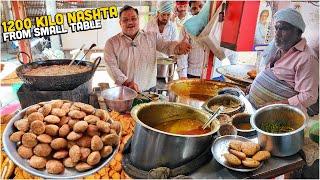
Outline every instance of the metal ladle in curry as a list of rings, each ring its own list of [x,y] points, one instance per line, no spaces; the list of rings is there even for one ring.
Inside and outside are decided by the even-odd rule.
[[[202,127],[203,130],[207,128],[211,123],[215,118],[216,120],[216,117],[220,115],[224,110],[224,108],[225,107],[221,106],[217,109],[217,111],[213,113],[213,114],[210,118]]]

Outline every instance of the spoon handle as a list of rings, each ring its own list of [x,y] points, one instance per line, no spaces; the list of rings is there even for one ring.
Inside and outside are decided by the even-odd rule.
[[[206,129],[208,125],[210,125],[213,120],[216,119],[217,116],[220,115],[220,114],[223,110],[223,106],[220,106],[218,109],[209,119],[202,127],[202,129]]]

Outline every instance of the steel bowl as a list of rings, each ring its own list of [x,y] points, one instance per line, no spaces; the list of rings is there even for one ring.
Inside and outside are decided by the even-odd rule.
[[[258,142],[261,146],[263,148],[271,152],[272,155],[282,157],[288,156],[296,154],[300,150],[301,150],[304,143],[304,129],[306,125],[306,117],[303,112],[299,109],[295,107],[289,105],[279,104],[272,104],[274,105],[269,105],[262,108],[258,110],[255,114],[251,116],[250,121],[251,125],[257,132],[258,138]],[[266,132],[261,129],[262,123],[267,122],[275,122],[280,120],[288,122],[289,126],[296,130],[290,132],[284,133],[272,133]]]
[[[146,104],[141,104],[136,106],[131,110],[131,114],[136,123],[134,133],[132,138],[131,147],[130,160],[134,166],[140,169],[148,171],[149,170],[158,167],[164,167],[175,168],[195,158],[205,151],[213,142],[213,134],[215,134],[219,128],[219,122],[215,119],[211,125],[211,130],[209,133],[198,135],[182,135],[169,133],[153,128],[156,125],[163,122],[184,118],[190,118],[199,120],[206,122],[209,118],[211,114],[200,110],[180,103],[160,102],[153,102]]]
[[[226,123],[228,124],[221,124],[221,125],[217,133],[219,137],[220,136],[224,136],[233,135],[237,135],[237,130],[232,124]]]
[[[119,147],[119,145],[115,148],[113,150],[112,154],[105,158],[101,158],[100,162],[91,169],[83,172],[79,172],[77,171],[73,168],[65,168],[64,172],[61,174],[51,174],[49,173],[45,170],[40,170],[33,168],[29,165],[28,160],[21,157],[20,156],[17,151],[17,145],[16,143],[9,140],[9,136],[14,132],[18,130],[14,127],[14,122],[23,118],[26,111],[30,106],[29,106],[16,114],[9,122],[6,126],[5,130],[4,130],[2,138],[3,142],[3,147],[5,152],[8,156],[14,163],[16,165],[24,170],[29,173],[36,176],[48,179],[67,179],[65,178],[71,179],[75,178],[77,179],[82,177],[91,175],[108,165],[118,151]],[[42,102],[45,103],[47,102]]]
[[[231,118],[232,125],[237,129],[238,135],[245,136],[251,136],[256,135],[256,133],[255,128],[254,130],[251,125],[251,128],[252,129],[247,130],[238,128],[238,125],[241,123],[247,123],[251,124],[250,121],[251,114],[245,113],[240,113],[233,115]]]
[[[169,101],[172,102],[177,102],[189,105],[197,108],[201,108],[205,101],[212,97],[218,95],[218,91],[224,88],[229,87],[235,87],[235,85],[231,83],[222,82],[209,80],[195,79],[187,79],[185,80],[179,80],[173,81],[168,85],[169,97]]]
[[[132,106],[134,100],[137,96],[138,95],[137,92],[130,88],[123,86],[117,86],[119,87],[114,87],[109,89],[103,90],[101,93],[101,95],[104,99],[107,106],[112,110],[119,112],[125,112],[130,110]]]
[[[235,114],[243,111],[244,109],[244,103],[236,96],[228,94],[224,94],[222,95],[218,95],[207,100],[202,106],[202,108],[212,114],[214,112],[210,107],[214,105],[223,105],[224,101],[234,101],[240,104],[239,105],[239,106],[233,109],[234,110],[226,111],[226,110],[222,112],[222,114],[226,114],[230,116],[234,115]]]

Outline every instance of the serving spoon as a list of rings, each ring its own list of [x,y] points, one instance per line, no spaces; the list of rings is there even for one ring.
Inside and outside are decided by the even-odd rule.
[[[75,55],[72,60],[69,64],[68,66],[71,66],[75,60],[76,58],[80,53],[80,51],[81,53],[85,45],[84,43],[80,48],[80,49]]]
[[[224,110],[224,108],[225,107],[221,106],[217,109],[217,111],[213,113],[213,114],[209,119],[202,127],[203,130],[207,128],[211,123],[214,119],[216,119],[217,116],[221,114]]]
[[[91,49],[97,45],[94,43],[93,43],[88,50],[80,60],[77,64],[78,66],[80,63]]]

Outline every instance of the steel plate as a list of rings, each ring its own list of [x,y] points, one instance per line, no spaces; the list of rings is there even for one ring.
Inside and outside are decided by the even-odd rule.
[[[51,174],[49,173],[45,170],[38,170],[30,166],[27,159],[25,159],[21,158],[17,151],[17,144],[9,140],[9,136],[15,131],[14,122],[18,120],[22,119],[24,114],[29,107],[28,107],[16,114],[9,122],[4,130],[2,140],[3,138],[3,145],[5,152],[12,161],[19,167],[31,174],[37,176],[44,178],[51,179],[67,179],[78,178],[86,176],[93,174],[105,166],[108,165],[118,151],[119,147],[119,144],[114,150],[113,148],[113,153],[106,158],[101,158],[101,161],[93,168],[87,171],[83,172],[79,172],[77,171],[73,168],[65,168],[64,173],[56,175],[57,174]],[[121,137],[121,132],[120,135]]]
[[[216,139],[213,144],[211,148],[211,151],[213,155],[217,162],[229,169],[236,171],[243,172],[248,172],[253,171],[259,168],[263,165],[263,162],[260,162],[260,165],[256,168],[248,168],[241,165],[237,167],[233,167],[227,164],[227,163],[223,155],[224,154],[229,152],[228,149],[229,144],[231,140],[239,140],[245,142],[251,141],[250,140],[241,136],[232,135],[228,135],[226,136],[222,136]]]
[[[216,69],[218,73],[222,74],[223,75],[229,79],[238,83],[245,84],[251,84],[253,81],[253,79],[250,79],[250,78],[247,74],[248,71],[256,69],[254,65],[250,65],[238,64],[237,65],[233,65],[223,66]]]

